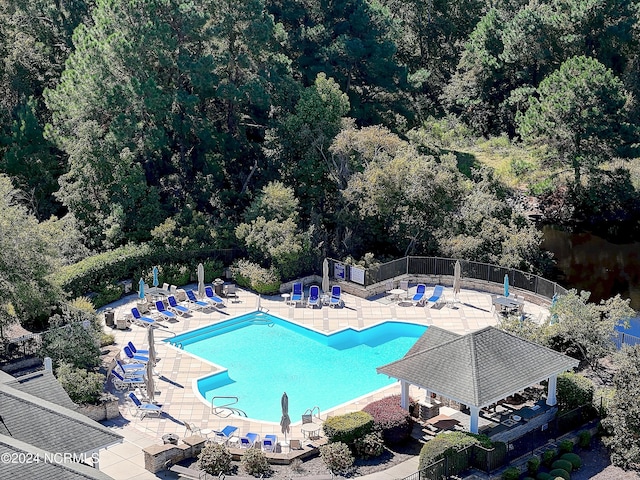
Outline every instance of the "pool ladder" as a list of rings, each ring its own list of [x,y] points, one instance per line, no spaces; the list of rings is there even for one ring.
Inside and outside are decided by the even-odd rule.
[[[240,416],[247,417],[247,413],[238,408],[230,406],[239,402],[238,397],[232,396],[214,396],[211,400],[211,412],[217,416],[225,418],[231,416],[229,415],[235,414]],[[215,405],[215,399],[223,399],[230,400],[229,402],[222,405]]]

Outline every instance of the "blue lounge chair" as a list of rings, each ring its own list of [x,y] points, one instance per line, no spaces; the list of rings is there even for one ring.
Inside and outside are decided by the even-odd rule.
[[[145,403],[141,402],[133,392],[129,392],[129,396],[134,404],[135,408],[135,412],[140,415],[140,418],[144,418],[144,416],[149,415],[154,415],[159,417],[163,412],[162,407],[151,403]]]
[[[256,441],[258,441],[260,437],[258,433],[248,433],[244,436],[240,438],[240,447],[243,448],[250,448],[254,446]]]
[[[440,285],[436,285],[434,288],[433,292],[431,297],[426,300],[426,304],[428,305],[433,304],[432,306],[438,304],[442,296],[444,291],[444,287]]]
[[[135,360],[136,362],[143,363],[147,363],[149,359],[147,356],[139,355],[134,354],[132,350],[130,349],[128,345],[124,346],[123,350],[126,356],[131,360]]]
[[[197,299],[195,292],[192,290],[190,290],[186,292],[186,293],[188,301],[192,308],[199,310],[206,309],[210,308],[212,306],[207,302],[201,301]]]
[[[338,285],[334,285],[331,289],[331,296],[329,305],[330,307],[343,306],[343,302],[341,298],[341,287]]]
[[[239,428],[231,425],[227,425],[221,430],[214,430],[213,432],[214,436],[214,440],[219,443],[224,443],[226,444],[236,431]]]
[[[299,282],[293,284],[291,298],[290,296],[290,301],[296,305],[299,303],[303,303],[304,299],[303,283]]]
[[[171,319],[175,319],[176,315],[168,310],[166,308],[163,301],[159,300],[155,302],[157,313],[159,315],[163,318],[168,320]]]
[[[309,293],[309,297],[307,301],[307,307],[311,307],[314,308],[320,304],[319,287],[315,285],[314,285],[310,287]]]
[[[424,284],[418,284],[417,286],[416,293],[412,298],[412,300],[415,304],[416,305],[421,305],[424,303],[426,296],[426,285]]]
[[[128,341],[127,346],[129,346],[129,347],[134,354],[143,355],[143,356],[147,356],[149,352],[149,350],[141,349],[136,348],[134,344],[130,341]]]
[[[176,299],[173,295],[167,296],[167,300],[169,304],[169,308],[172,312],[177,314],[183,316],[191,312],[189,308],[183,305],[179,304],[178,303]]]
[[[277,435],[271,434],[267,434],[269,435],[265,435],[264,439],[262,441],[262,450],[266,452],[273,453],[276,451],[277,439]]]
[[[133,322],[141,326],[147,327],[153,325],[157,323],[154,319],[150,318],[151,317],[142,316],[138,308],[134,307],[131,311],[133,319]]]
[[[143,376],[127,377],[123,376],[114,369],[111,373],[112,375],[112,382],[116,390],[126,390],[132,387],[139,387],[145,385],[145,380]]]
[[[116,366],[119,368],[120,372],[119,372],[123,377],[128,378],[143,377],[145,373],[146,365],[142,363],[138,363],[124,364],[118,360],[116,360]]]
[[[206,287],[205,288],[205,292],[206,300],[210,302],[214,307],[217,307],[224,306],[224,300],[216,295],[215,294],[213,288],[209,286],[208,286]]]

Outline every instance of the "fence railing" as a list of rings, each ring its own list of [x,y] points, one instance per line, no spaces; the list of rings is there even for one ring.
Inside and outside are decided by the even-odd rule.
[[[634,346],[640,344],[640,337],[632,335],[622,332],[617,332],[617,336],[614,337],[614,342],[617,348],[621,349],[623,345]]]
[[[415,257],[411,256],[398,259],[368,268],[347,264],[335,259],[329,259],[330,277],[335,280],[351,282],[366,287],[404,275],[418,275],[453,276],[456,259],[437,257]],[[497,284],[503,284],[505,275],[509,276],[509,283],[511,287],[522,289],[550,299],[555,295],[563,295],[568,291],[557,283],[531,273],[484,263],[465,260],[460,260],[462,279],[480,280]]]

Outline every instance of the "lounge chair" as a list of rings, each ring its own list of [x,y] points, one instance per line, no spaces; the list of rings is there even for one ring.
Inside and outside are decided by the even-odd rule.
[[[423,305],[426,297],[426,285],[424,284],[419,284],[417,285],[416,294],[412,297],[412,301],[416,304],[414,305]]]
[[[439,303],[444,291],[444,287],[440,285],[436,285],[434,288],[433,292],[431,297],[427,299],[425,303],[429,306],[431,306],[435,305]]]
[[[307,301],[307,307],[309,307],[316,308],[314,307],[320,305],[320,296],[319,292],[320,290],[318,286],[315,285],[311,285],[309,293],[309,297]]]
[[[141,316],[139,309],[135,307],[131,309],[132,319],[135,324],[146,327],[153,325],[157,323],[154,319],[150,318],[151,317]]]
[[[148,356],[134,354],[133,352],[128,345],[123,347],[123,350],[128,359],[133,360],[139,363],[143,363],[146,364],[149,360]]]
[[[131,350],[134,354],[142,355],[144,356],[148,356],[149,352],[149,350],[136,348],[132,341],[128,341],[127,345]]]
[[[219,443],[224,443],[225,445],[237,430],[239,428],[231,425],[227,425],[221,430],[214,430],[213,432],[214,436],[214,440]]]
[[[183,316],[191,312],[191,310],[187,307],[178,303],[176,299],[173,295],[166,297],[169,304],[168,309],[174,313]]]
[[[254,447],[256,442],[260,439],[260,435],[259,434],[250,432],[251,433],[248,433],[244,436],[240,438],[240,447],[243,448],[249,448]]]
[[[145,380],[143,376],[127,377],[123,376],[114,369],[111,371],[112,377],[112,382],[114,387],[118,390],[126,390],[132,388],[143,386],[145,385]]]
[[[266,435],[264,439],[262,441],[262,449],[264,452],[273,453],[275,452],[277,443],[277,436],[275,435]]]
[[[176,314],[168,310],[165,306],[163,300],[159,300],[155,302],[157,313],[159,315],[164,319],[168,320],[171,319],[176,319]]]
[[[135,406],[135,412],[140,416],[141,420],[144,416],[149,415],[161,416],[163,412],[162,407],[151,403],[144,403],[140,401],[137,397],[134,392],[129,392],[129,396]]]
[[[341,287],[338,285],[334,285],[331,289],[331,296],[329,304],[330,307],[343,306],[344,304],[341,298]]]
[[[205,300],[209,302],[215,307],[217,307],[224,306],[224,302],[222,298],[218,297],[214,292],[213,288],[209,286],[208,286],[206,287],[205,288]]]
[[[293,284],[292,293],[290,298],[290,302],[294,303],[297,307],[298,302],[302,304],[304,300],[304,296],[303,285],[301,282],[298,282]]]
[[[196,294],[193,290],[186,291],[187,300],[191,306],[191,308],[198,310],[207,309],[211,307],[211,304],[197,299]]]
[[[116,367],[120,370],[122,377],[129,378],[142,377],[145,375],[146,365],[142,363],[136,363],[124,364],[118,360],[116,360]]]

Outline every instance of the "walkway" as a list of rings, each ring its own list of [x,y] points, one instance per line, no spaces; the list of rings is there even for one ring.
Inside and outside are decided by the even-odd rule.
[[[168,329],[156,329],[156,349],[160,360],[156,367],[156,401],[163,405],[166,415],[159,419],[147,417],[141,420],[131,415],[123,394],[119,393],[122,418],[109,424],[125,437],[125,442],[100,452],[100,470],[118,480],[136,480],[160,478],[178,478],[168,472],[153,474],[145,470],[142,447],[162,443],[161,437],[168,433],[175,433],[182,437],[185,431],[182,421],[191,421],[201,428],[219,429],[232,422],[242,432],[252,431],[260,434],[279,433],[279,426],[273,423],[252,421],[245,418],[229,419],[219,418],[211,414],[210,406],[199,400],[193,390],[194,379],[215,371],[215,367],[161,341],[171,332],[178,333],[220,321],[255,310],[260,306],[270,313],[323,332],[332,332],[346,327],[361,328],[392,319],[437,326],[462,334],[496,324],[496,318],[491,311],[491,298],[488,293],[462,290],[458,296],[459,302],[453,305],[441,304],[432,308],[416,306],[409,302],[392,303],[386,296],[374,301],[343,294],[345,308],[333,308],[325,307],[313,309],[287,305],[280,296],[262,298],[240,289],[238,301],[227,300],[223,312],[195,313],[174,323],[164,322]],[[105,327],[107,331],[115,335],[116,345],[123,346],[130,340],[146,349],[146,328],[131,325],[129,330],[117,330]],[[362,478],[374,480],[401,478],[417,470],[417,459]],[[382,392],[360,398],[331,412],[337,414],[359,410],[372,401],[400,391],[397,383]],[[116,311],[116,319],[126,314],[136,302],[136,295],[131,295],[109,306]],[[549,313],[543,308],[527,303],[524,313],[536,319]],[[300,419],[292,418],[291,438],[300,438]],[[446,288],[444,298],[452,299],[451,288]],[[420,399],[421,393],[417,390],[411,394]],[[398,352],[399,359],[405,352]]]

